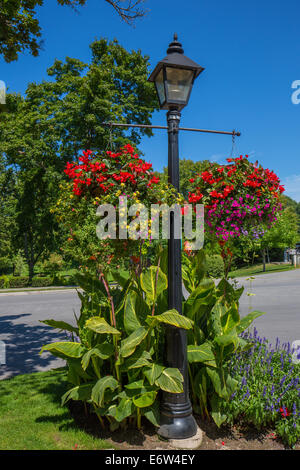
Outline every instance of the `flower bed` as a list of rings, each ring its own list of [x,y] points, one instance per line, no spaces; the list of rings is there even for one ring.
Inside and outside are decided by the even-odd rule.
[[[290,344],[286,343],[281,346],[278,338],[275,346],[271,345],[265,338],[260,338],[254,328],[254,334],[246,333],[242,334],[243,339],[249,341],[252,345],[251,349],[233,356],[230,366],[231,374],[240,384],[228,403],[223,402],[223,411],[227,416],[227,423],[242,422],[255,426],[259,430],[271,425],[285,443],[292,446],[300,439],[300,364],[292,363],[292,352]]]

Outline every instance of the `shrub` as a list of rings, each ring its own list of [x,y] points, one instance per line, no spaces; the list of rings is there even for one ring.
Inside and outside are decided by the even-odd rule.
[[[42,266],[43,270],[46,274],[47,273],[53,274],[59,271],[63,268],[64,262],[62,256],[56,253],[52,253],[49,258],[50,259],[45,260]]]
[[[22,274],[26,273],[27,266],[26,261],[23,255],[22,250],[19,250],[17,254],[15,255],[13,259],[14,269],[14,274],[19,277],[23,275]]]
[[[0,278],[0,289],[5,288],[3,289],[8,288],[9,288],[9,277],[4,275],[1,277]]]
[[[239,385],[231,397],[230,401],[222,403],[222,411],[226,415],[228,423],[241,422],[254,425],[258,429],[274,426],[277,434],[285,442],[292,447],[300,437],[300,399],[299,395],[300,375],[300,364],[293,363],[292,355],[300,354],[292,351],[289,342],[281,346],[278,338],[275,346],[270,345],[267,340],[258,336],[255,328],[253,333],[243,333],[242,338],[252,344],[251,349],[234,355],[231,361],[230,368],[232,376],[238,381]]]
[[[162,324],[170,324],[176,327],[188,329],[192,328],[192,322],[174,310],[164,312],[165,301],[161,303],[159,298],[164,292],[167,297],[167,277],[158,266],[152,266],[142,273],[138,282],[126,272],[124,276],[117,271],[111,274],[118,286],[111,290],[105,278],[99,279],[87,273],[78,275],[78,283],[83,291],[78,293],[81,303],[81,310],[76,327],[61,321],[47,320],[42,322],[52,327],[65,330],[72,334],[72,342],[57,342],[43,346],[42,351],[49,351],[54,355],[67,360],[69,371],[68,378],[72,385],[62,398],[62,404],[71,399],[87,402],[98,417],[102,428],[108,423],[112,432],[121,424],[124,428],[129,421],[135,421],[140,430],[142,415],[155,425],[159,426],[159,412],[157,398],[161,390],[171,393],[183,393],[183,376],[179,370],[163,364],[160,352],[163,339]]]
[[[206,261],[207,269],[207,274],[209,277],[216,278],[220,278],[224,276],[224,263],[222,257],[219,255],[212,255],[207,257]]]
[[[20,277],[10,277],[9,280],[9,288],[20,288],[27,287],[29,284],[29,279],[28,277],[24,277],[18,276]]]
[[[53,282],[53,278],[51,277],[34,277],[32,280],[32,287],[46,287],[51,286]]]

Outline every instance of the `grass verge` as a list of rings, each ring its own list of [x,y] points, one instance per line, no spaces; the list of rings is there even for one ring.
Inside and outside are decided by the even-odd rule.
[[[0,450],[70,450],[74,449],[87,450],[100,450],[114,447],[111,443],[93,436],[77,427],[67,407],[60,404],[61,397],[67,388],[66,372],[63,368],[50,371],[16,376],[10,379],[0,381]]]
[[[266,264],[266,270],[264,273],[263,270],[262,264],[256,265],[251,266],[246,268],[243,268],[233,271],[230,272],[229,275],[235,277],[244,277],[260,275],[271,273],[288,271],[295,270],[294,266],[290,265],[281,265],[270,263],[271,264]]]

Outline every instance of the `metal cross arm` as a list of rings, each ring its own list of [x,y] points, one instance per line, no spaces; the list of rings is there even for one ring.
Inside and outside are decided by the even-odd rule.
[[[136,124],[133,124],[117,123],[110,122],[106,123],[103,123],[104,126],[113,127],[124,127],[143,128],[168,130],[168,126],[145,125]],[[230,132],[228,131],[223,131],[211,130],[203,129],[191,128],[179,127],[178,130],[183,131],[201,132],[204,133],[219,134],[237,136],[241,136],[240,132],[234,130]]]

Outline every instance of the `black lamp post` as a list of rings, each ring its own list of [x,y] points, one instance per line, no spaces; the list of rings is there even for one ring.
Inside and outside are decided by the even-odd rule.
[[[174,40],[169,46],[166,57],[158,63],[148,80],[155,83],[157,93],[161,109],[168,110],[167,116],[168,130],[168,169],[169,181],[179,192],[179,163],[178,140],[179,124],[181,115],[180,111],[187,105],[194,81],[204,69],[190,59],[183,55],[182,45],[177,41],[177,37],[175,33]],[[164,392],[161,408],[161,422],[159,433],[163,437],[173,439],[184,439],[194,436],[197,431],[197,426],[192,413],[191,403],[189,397],[187,355],[187,336],[185,330],[170,326],[166,328],[166,360],[169,367],[179,368],[184,378],[184,393],[176,394]],[[168,285],[169,309],[175,309],[182,315],[182,282],[181,259],[181,240],[174,238],[174,215],[171,211],[170,218],[170,237],[168,245]]]

